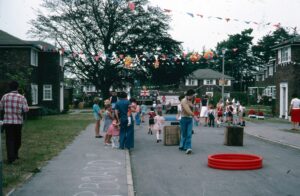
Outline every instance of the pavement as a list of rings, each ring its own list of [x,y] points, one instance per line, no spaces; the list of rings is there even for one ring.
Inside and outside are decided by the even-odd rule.
[[[11,191],[8,195],[25,196],[58,196],[62,195],[79,196],[95,196],[102,195],[106,196],[161,195],[192,195],[225,195],[250,195],[282,195],[293,196],[299,195],[300,189],[300,150],[300,131],[290,131],[291,125],[282,123],[259,123],[247,122],[245,129],[244,146],[238,147],[224,146],[224,128],[195,127],[195,133],[193,137],[193,155],[186,155],[178,150],[178,146],[165,146],[161,143],[156,143],[155,135],[147,135],[147,123],[135,127],[135,149],[130,151],[126,150],[113,149],[103,144],[103,139],[95,139],[93,124],[89,125],[69,146],[45,165],[40,172],[31,177],[21,186]],[[218,152],[242,152],[260,155],[264,157],[264,166],[261,170],[241,171],[230,171],[207,168],[207,155]]]

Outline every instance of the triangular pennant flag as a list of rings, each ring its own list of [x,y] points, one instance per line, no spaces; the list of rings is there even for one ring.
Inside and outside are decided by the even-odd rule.
[[[272,25],[277,28],[280,28],[281,24],[279,23]]]
[[[235,52],[239,49],[237,48],[236,48],[231,49]]]
[[[192,17],[194,17],[194,14],[192,13],[187,12],[187,14],[191,16]]]
[[[98,56],[94,56],[94,60],[97,62],[99,60],[100,56],[96,55]]]
[[[135,4],[132,2],[128,2],[128,6],[131,11],[134,11],[135,9]]]
[[[65,48],[61,48],[59,51],[60,55],[63,55],[65,50],[63,49]]]
[[[229,22],[230,20],[230,18],[225,18],[226,22]]]

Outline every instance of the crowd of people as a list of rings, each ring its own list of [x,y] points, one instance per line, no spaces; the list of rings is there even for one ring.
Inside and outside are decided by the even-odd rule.
[[[100,110],[99,103],[99,98],[94,99],[93,111],[96,122],[95,125],[95,138],[101,138],[100,129],[101,120],[103,121],[104,145],[112,145],[113,148],[118,148],[122,149],[126,148],[130,149],[134,147],[134,125],[140,125],[141,123],[145,123],[145,119],[148,118],[148,135],[156,135],[156,142],[158,143],[162,141],[161,136],[165,122],[163,111],[167,112],[164,99],[156,101],[153,105],[149,107],[143,102],[139,103],[133,98],[127,100],[127,93],[121,91],[117,97],[115,92],[112,92],[111,97],[104,101],[104,108]],[[245,107],[241,105],[239,101],[236,102],[227,100],[224,106],[222,99],[215,105],[211,104],[208,96],[204,96],[201,98],[195,96],[195,92],[192,90],[188,90],[185,95],[179,96],[179,103],[177,107],[177,113],[176,117],[179,122],[181,130],[181,136],[180,149],[187,151],[188,155],[191,151],[191,134],[193,134],[193,130],[192,126],[199,126],[220,127],[223,123],[245,126],[244,115],[245,117]]]
[[[149,108],[144,102],[139,103],[133,98],[128,100],[126,92],[120,92],[117,98],[115,91],[113,92],[111,97],[104,101],[104,109],[101,110],[99,106],[99,99],[95,97],[93,111],[96,122],[95,125],[95,138],[101,138],[99,127],[100,127],[100,121],[103,120],[104,145],[110,145],[114,148],[124,149],[125,148],[130,149],[134,147],[134,125],[140,125],[141,123],[145,123],[145,119],[148,118],[148,135],[155,135],[156,141],[158,143],[162,141],[161,136],[165,122],[163,111],[167,114],[167,110],[165,96],[162,96],[162,100],[155,101]],[[214,105],[210,100],[209,96],[205,95],[201,98],[195,96],[195,91],[191,89],[184,94],[178,97],[179,101],[176,118],[180,126],[180,141],[179,150],[183,150],[186,154],[190,154],[192,151],[192,141],[193,127],[203,126],[206,127],[218,127],[230,125],[234,125],[245,126],[246,109],[239,101],[234,99],[230,100],[226,99],[225,103],[221,98],[218,103]],[[290,112],[294,129],[299,122],[300,100],[294,96],[291,102]]]
[[[93,113],[95,120],[95,137],[99,139],[103,137],[100,133],[100,126],[103,122],[104,143],[106,145],[110,145],[114,148],[125,149],[130,149],[134,148],[134,125],[139,125],[149,119],[149,125],[148,134],[151,135],[155,134],[157,143],[162,141],[161,136],[165,122],[163,111],[167,111],[166,99],[164,95],[162,100],[154,103],[149,111],[144,102],[138,104],[135,98],[127,99],[127,93],[121,91],[118,95],[113,91],[111,97],[104,101],[104,107],[101,109],[99,105],[100,99],[96,97],[94,100]],[[215,105],[211,103],[208,96],[199,97],[195,97],[195,91],[191,89],[183,95],[179,96],[179,103],[177,107],[177,113],[176,117],[180,125],[180,141],[179,150],[184,150],[186,154],[192,153],[192,142],[193,126],[201,126],[218,127],[229,124],[245,126],[245,108],[239,101],[227,99],[224,104],[222,99]],[[19,83],[13,80],[9,86],[11,91],[7,93],[1,98],[0,105],[0,110],[2,113],[3,126],[6,136],[6,146],[8,163],[12,163],[19,158],[19,151],[21,144],[21,133],[23,121],[23,114],[29,111],[29,109],[26,98],[18,91]],[[290,105],[289,112],[293,126],[293,130],[298,130],[300,119],[300,99],[293,93]]]

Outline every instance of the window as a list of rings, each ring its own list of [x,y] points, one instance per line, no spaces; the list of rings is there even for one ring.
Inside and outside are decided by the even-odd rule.
[[[38,85],[34,84],[31,84],[31,91],[32,101],[32,105],[37,105],[38,103]]]
[[[256,89],[254,88],[249,87],[249,95],[254,95],[256,91]]]
[[[52,85],[43,85],[43,100],[52,100]]]
[[[268,71],[266,70],[264,70],[264,77],[267,78],[268,78]]]
[[[260,76],[258,75],[256,75],[256,80],[257,82],[260,81]]]
[[[88,85],[84,87],[84,92],[96,92],[96,89],[94,85]]]
[[[224,86],[231,86],[231,80],[225,80]]]
[[[269,76],[273,76],[273,68],[274,67],[270,66],[268,68],[268,74]]]
[[[185,85],[188,86],[197,86],[198,84],[198,80],[194,79],[186,79],[186,81]]]
[[[205,79],[204,81],[204,85],[216,85],[216,80],[212,79]]]
[[[213,97],[213,92],[206,92],[206,95],[209,97]]]
[[[291,60],[291,47],[285,47],[279,50],[278,51],[278,62],[279,64],[282,63],[290,62]]]
[[[281,51],[281,61],[283,62],[287,62],[288,60],[288,48],[283,48]]]
[[[230,86],[231,84],[231,80],[227,80],[225,79],[223,83],[223,79],[220,79],[219,81],[219,85],[222,86],[224,82],[224,86]]]
[[[63,67],[64,65],[64,56],[62,55],[60,55],[60,66]]]
[[[32,49],[31,52],[31,60],[30,58],[31,65],[36,66],[38,66],[38,52]]]

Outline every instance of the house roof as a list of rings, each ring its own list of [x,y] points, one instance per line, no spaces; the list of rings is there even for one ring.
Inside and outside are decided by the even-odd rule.
[[[219,79],[223,77],[222,73],[215,71],[211,69],[199,69],[195,71],[188,76],[189,78],[204,79]],[[226,75],[224,75],[224,78],[227,79],[234,79],[233,77]]]
[[[277,49],[283,46],[290,45],[300,45],[300,36],[296,36],[292,38],[284,41],[272,47],[273,50]]]
[[[57,48],[53,45],[43,41],[27,41],[30,43],[34,45],[44,51],[50,51],[57,50]]]
[[[25,47],[33,47],[42,50],[46,50],[44,51],[50,50],[52,51],[56,49],[56,47],[48,43],[41,41],[30,41],[22,40],[4,31],[0,30],[0,46],[11,47],[16,47],[20,46]]]
[[[0,45],[7,45],[5,46],[12,45],[10,46],[15,45],[28,45],[30,44],[26,41],[20,39],[9,34],[8,33],[1,30],[0,31]]]

